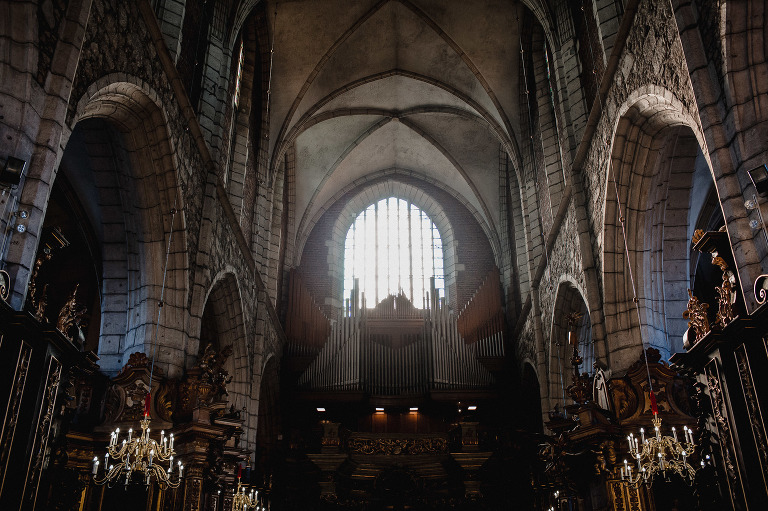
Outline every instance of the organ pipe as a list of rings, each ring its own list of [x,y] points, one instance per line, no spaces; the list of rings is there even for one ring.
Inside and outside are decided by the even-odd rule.
[[[458,321],[458,329],[465,342],[470,344],[491,338],[495,338],[498,333],[503,336],[504,326],[504,316],[501,301],[501,292],[498,269],[494,268],[485,278],[472,297],[459,314]]]
[[[354,296],[350,298],[351,309],[332,328],[318,355],[299,379],[299,387],[314,389],[345,389],[360,390],[377,395],[397,395],[420,394],[432,389],[463,389],[487,387],[493,383],[493,377],[477,358],[502,355],[503,334],[497,322],[490,323],[478,331],[482,334],[476,343],[468,344],[459,332],[459,319],[433,291],[425,300],[426,309],[416,309],[404,295],[389,296],[372,309],[366,308],[364,295],[359,303]]]

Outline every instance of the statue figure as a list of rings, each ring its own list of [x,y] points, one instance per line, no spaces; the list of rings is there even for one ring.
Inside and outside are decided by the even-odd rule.
[[[71,333],[72,328],[79,329],[83,322],[83,318],[87,310],[86,308],[78,303],[76,297],[79,285],[77,284],[69,298],[62,307],[59,314],[57,322],[57,329],[66,337],[71,341],[78,336]]]
[[[214,396],[219,397],[228,396],[226,387],[232,380],[232,376],[230,376],[224,367],[225,362],[233,352],[231,345],[224,347],[220,352],[216,350],[212,342],[208,342],[200,359],[198,366],[203,372],[200,379],[214,386]]]
[[[601,367],[596,367],[593,380],[593,402],[602,409],[607,410],[611,410],[611,401],[608,389],[608,383],[609,377]]]
[[[709,306],[707,303],[702,303],[692,294],[692,290],[688,289],[689,301],[687,305],[687,309],[683,312],[683,318],[688,319],[689,321],[688,326],[695,334],[694,342],[699,340],[711,330],[707,313],[707,310]]]

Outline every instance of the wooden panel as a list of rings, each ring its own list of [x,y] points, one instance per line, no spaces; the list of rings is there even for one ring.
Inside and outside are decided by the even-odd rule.
[[[712,412],[717,428],[719,439],[721,459],[721,470],[724,472],[729,494],[734,510],[748,510],[742,475],[740,469],[734,435],[732,415],[720,371],[718,359],[713,358],[705,365],[705,369],[712,408]]]
[[[14,441],[18,419],[27,379],[32,352],[32,347],[21,341],[15,355],[16,361],[13,382],[4,416],[0,438],[0,468],[2,472],[0,482],[0,496],[5,488],[6,477],[9,466],[11,447]]]
[[[24,500],[31,508],[35,507],[40,477],[46,455],[46,451],[55,412],[55,404],[62,373],[62,363],[51,355],[48,365],[43,392],[43,396],[38,413],[38,421],[33,433],[32,455],[28,464],[24,490]]]
[[[768,485],[768,451],[766,430],[763,416],[755,384],[746,344],[741,344],[734,352],[738,371],[746,404],[747,412],[749,416],[749,422],[760,462],[758,464],[761,472],[764,487]]]

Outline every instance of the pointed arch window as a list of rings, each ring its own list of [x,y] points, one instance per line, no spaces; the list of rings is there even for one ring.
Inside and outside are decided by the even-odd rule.
[[[241,41],[239,47],[236,75],[235,76],[235,88],[233,96],[233,110],[236,111],[239,104],[241,86],[243,69],[244,61],[244,43],[241,37]]]
[[[390,196],[372,204],[358,214],[347,232],[344,251],[344,298],[349,298],[353,289],[355,279],[359,279],[360,292],[365,294],[367,305],[372,307],[388,295],[403,292],[417,308],[423,307],[431,286],[432,277],[438,297],[445,297],[445,284],[442,240],[436,225],[428,215],[409,201]]]

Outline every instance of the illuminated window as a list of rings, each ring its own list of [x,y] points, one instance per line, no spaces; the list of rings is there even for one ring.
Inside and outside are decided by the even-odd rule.
[[[233,101],[234,108],[236,109],[238,105],[239,101],[240,92],[243,66],[244,58],[244,51],[243,42],[241,41],[239,52],[235,86]]]
[[[445,287],[442,240],[435,224],[424,212],[406,200],[391,197],[372,204],[355,218],[346,236],[344,258],[344,298],[349,298],[354,285],[355,279],[359,279],[360,292],[365,294],[368,307],[372,307],[390,294],[396,295],[402,291],[417,308],[422,308],[430,289],[430,279],[434,277],[436,291],[440,297],[445,297]]]

